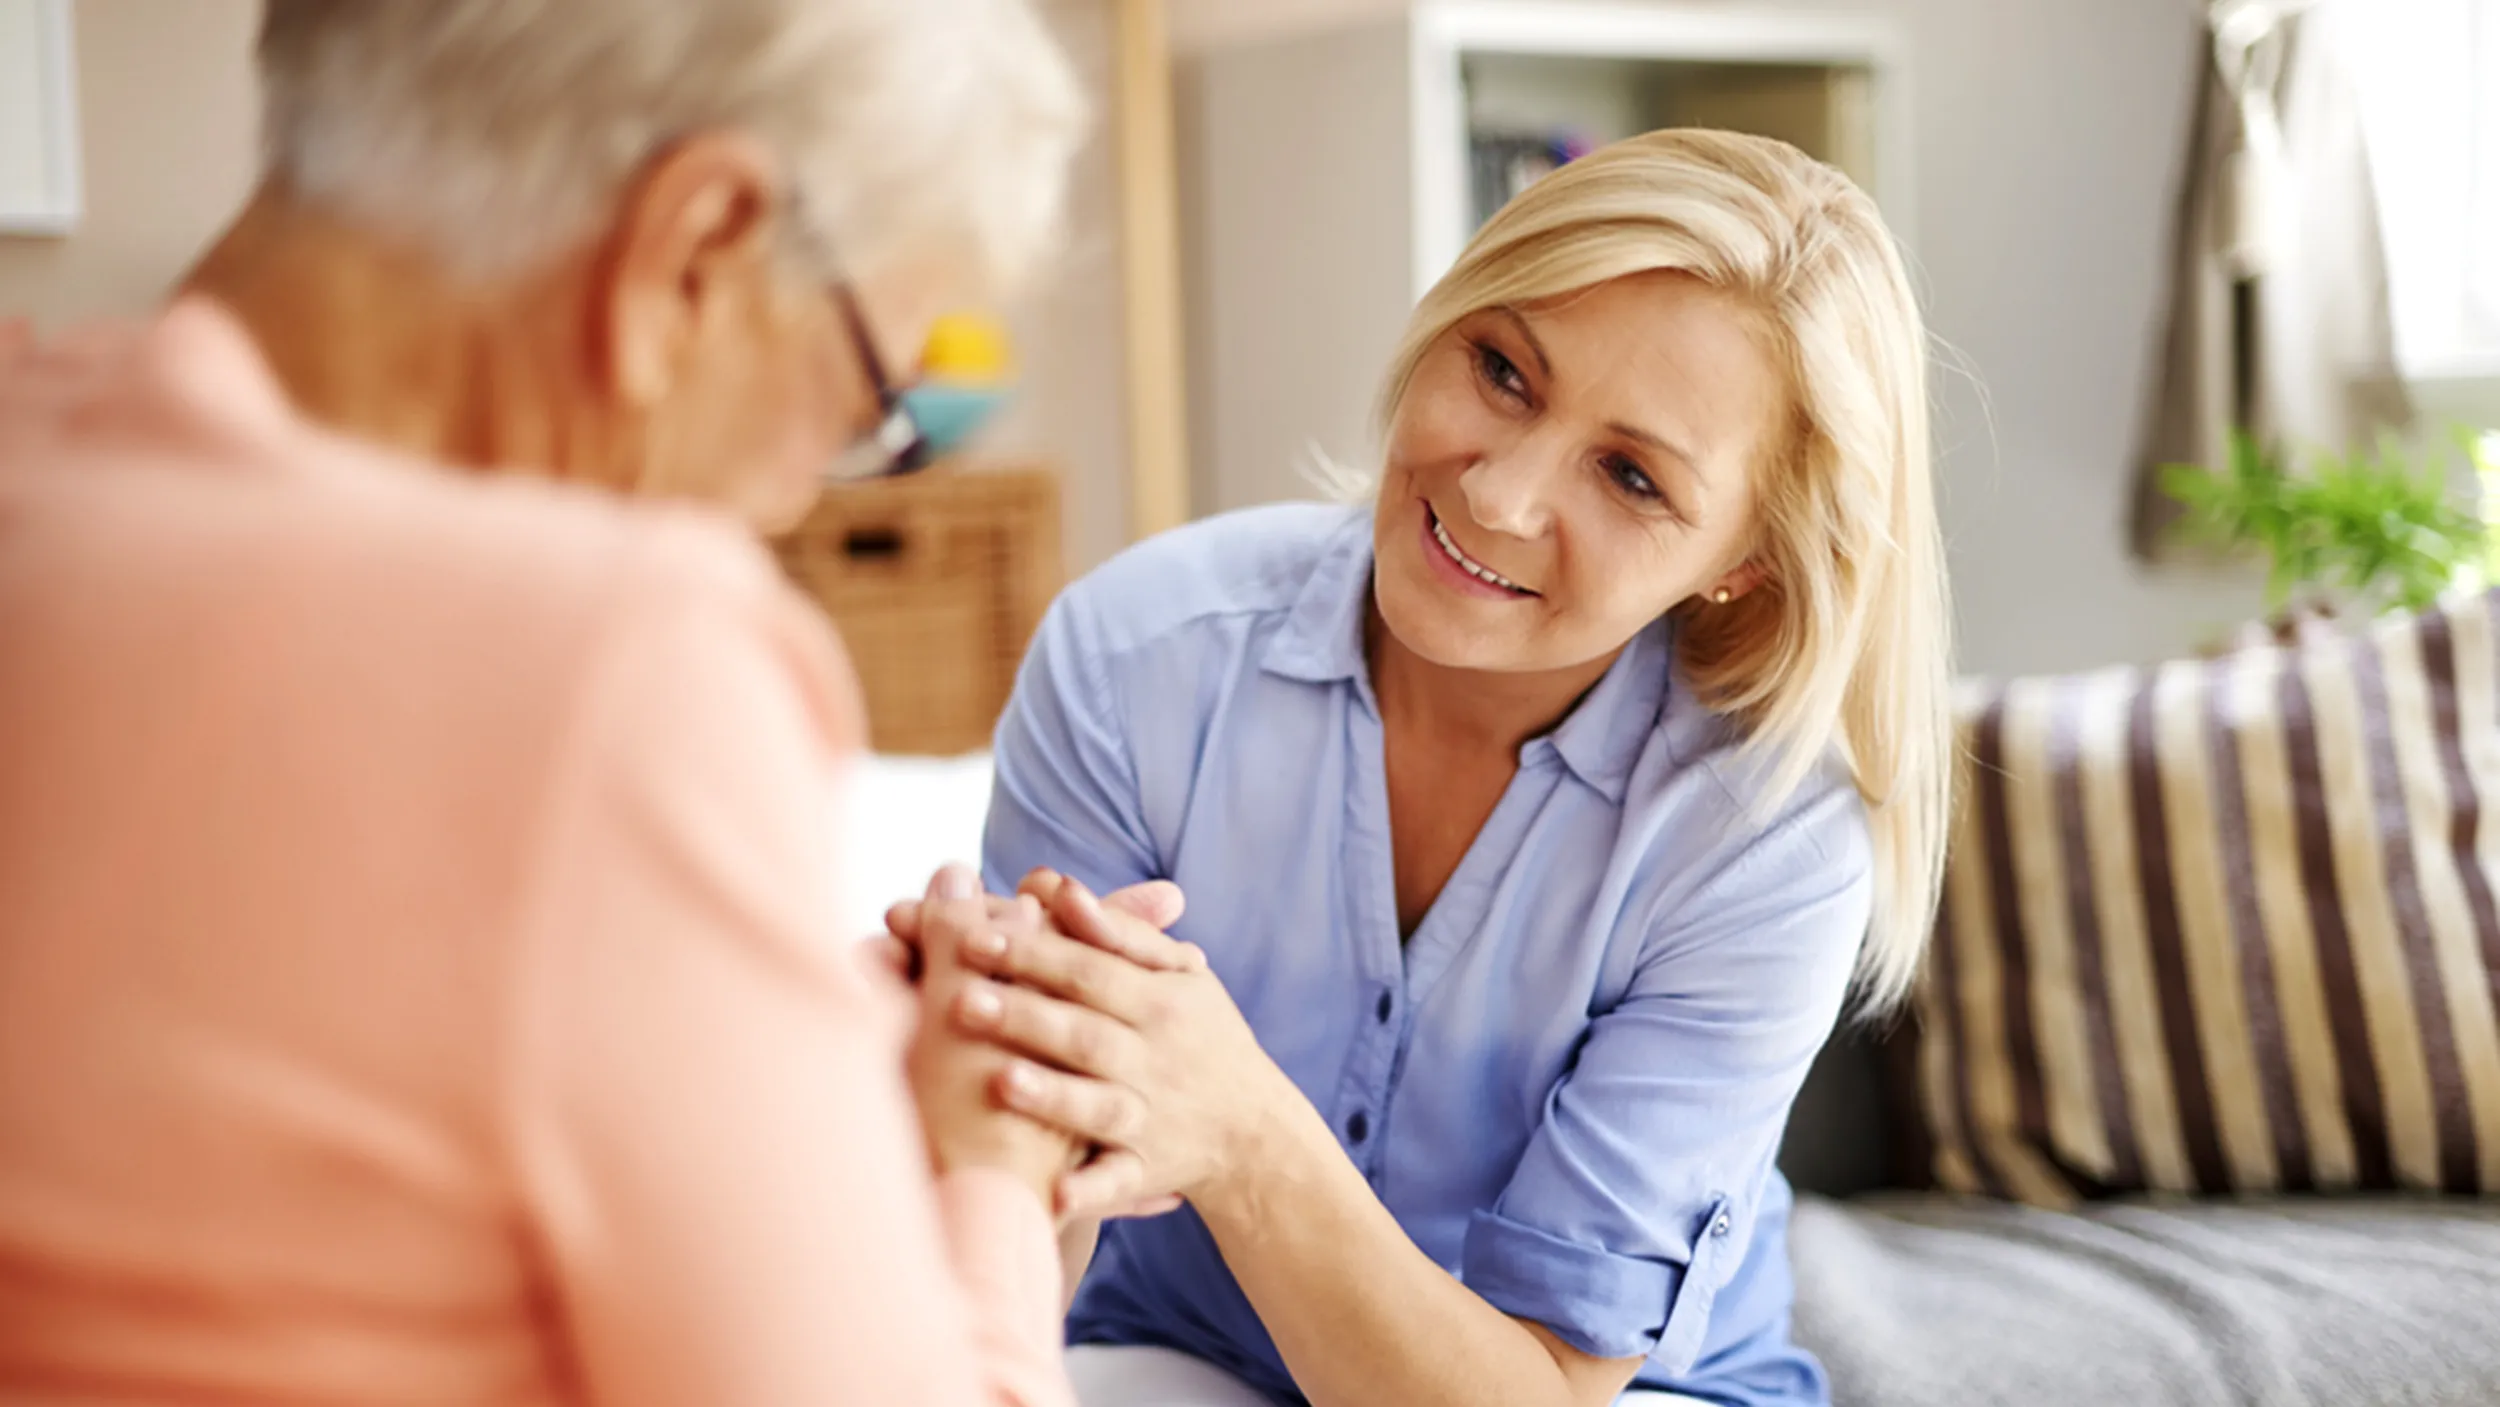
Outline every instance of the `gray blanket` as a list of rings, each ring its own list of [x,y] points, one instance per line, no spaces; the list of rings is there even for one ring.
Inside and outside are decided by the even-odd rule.
[[[1890,1195],[1841,1203],[1806,1197],[1798,1206],[1791,1241],[1798,1282],[1797,1336],[1831,1368],[1838,1407],[2297,1407],[2493,1407],[2500,1402],[2500,1203],[2362,1200],[2173,1205],[2110,1204],[2074,1216],[2008,1206]]]

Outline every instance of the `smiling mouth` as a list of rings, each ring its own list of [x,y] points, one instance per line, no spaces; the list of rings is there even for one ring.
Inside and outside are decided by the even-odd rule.
[[[1426,503],[1426,510],[1432,536],[1446,556],[1462,570],[1479,580],[1522,597],[1533,597],[1539,594],[1505,577],[1471,558],[1460,549],[1446,531],[1436,512]]]

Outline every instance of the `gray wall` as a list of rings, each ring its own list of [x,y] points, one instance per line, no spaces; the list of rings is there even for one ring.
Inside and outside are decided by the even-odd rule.
[[[1415,221],[1409,163],[1410,55],[1406,25],[1393,18],[1228,50],[1216,62],[1183,64],[1176,107],[1183,196],[1182,227],[1194,511],[1203,514],[1318,495],[1323,462],[1363,471],[1377,462],[1372,400],[1413,306]]]
[[[1946,371],[1939,392],[1946,511],[1966,668],[2000,674],[2154,658],[2192,648],[2261,607],[2250,577],[2188,568],[2146,569],[2130,559],[2125,532],[2128,482],[2161,333],[2169,223],[2191,112],[2199,40],[2193,8],[2179,0],[1858,0],[1857,8],[1896,17],[1913,41],[1918,255],[1934,329],[1968,365],[1969,377]]]
[[[73,9],[85,215],[68,237],[0,237],[0,318],[21,315],[50,330],[100,317],[132,316],[156,304],[243,200],[254,176],[253,141],[257,107],[248,58],[260,0],[81,0]]]

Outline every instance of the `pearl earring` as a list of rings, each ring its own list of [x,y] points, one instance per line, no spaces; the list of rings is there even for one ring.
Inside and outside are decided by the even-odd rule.
[[[1723,587],[1718,589],[1713,593],[1711,598],[1714,603],[1720,605],[1729,604],[1733,598],[1733,593],[1727,588]]]

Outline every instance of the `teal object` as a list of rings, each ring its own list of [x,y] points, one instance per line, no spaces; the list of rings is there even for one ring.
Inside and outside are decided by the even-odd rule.
[[[1001,409],[1009,397],[1005,388],[927,382],[900,393],[901,408],[908,412],[921,432],[929,453],[944,454],[959,448]]]

